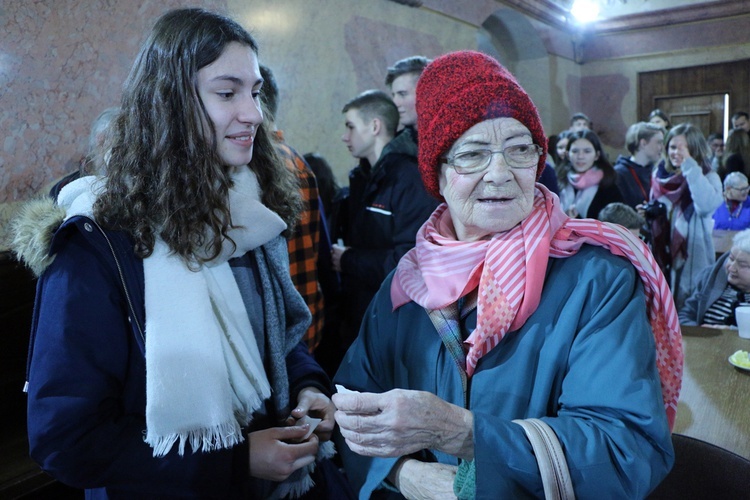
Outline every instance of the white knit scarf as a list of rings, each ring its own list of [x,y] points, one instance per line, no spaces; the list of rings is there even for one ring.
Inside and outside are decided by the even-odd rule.
[[[226,241],[220,256],[196,271],[191,271],[180,257],[171,253],[164,241],[157,240],[152,255],[144,260],[146,327],[146,441],[154,450],[154,456],[166,455],[177,441],[180,456],[184,453],[185,444],[189,442],[193,451],[209,451],[221,448],[229,448],[243,441],[240,426],[249,423],[252,414],[270,395],[270,387],[241,295],[228,262],[230,258],[240,256],[279,235],[287,227],[282,219],[262,204],[257,179],[249,169],[243,168],[233,176],[234,185],[228,196],[233,225],[228,234],[237,247]]]
[[[189,442],[193,451],[207,451],[234,446],[244,440],[240,427],[248,423],[252,414],[270,395],[270,387],[241,295],[227,260],[264,244],[280,234],[287,227],[282,219],[260,202],[260,190],[255,174],[246,167],[233,174],[234,186],[228,195],[233,227],[228,232],[236,247],[226,241],[219,257],[193,272],[180,257],[172,253],[162,240],[157,239],[152,255],[144,260],[146,327],[146,441],[153,449],[154,456],[165,456],[177,442],[180,456]],[[67,209],[67,218],[76,215],[92,215],[92,207],[102,181],[87,176],[68,185],[61,191],[58,203]]]

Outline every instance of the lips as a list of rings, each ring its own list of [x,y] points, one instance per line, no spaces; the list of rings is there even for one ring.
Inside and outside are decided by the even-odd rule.
[[[249,147],[253,145],[254,139],[252,132],[240,132],[242,133],[231,134],[226,136],[227,139],[236,144],[243,147]]]
[[[506,197],[490,197],[486,198],[480,198],[477,200],[481,203],[499,203],[511,201],[514,198]]]

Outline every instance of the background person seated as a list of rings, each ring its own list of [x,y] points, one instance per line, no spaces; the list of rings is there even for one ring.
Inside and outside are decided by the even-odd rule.
[[[750,303],[750,230],[744,230],[734,236],[732,249],[725,254],[713,265],[707,268],[699,275],[696,288],[687,300],[679,313],[680,324],[691,326],[699,325],[709,327],[719,328],[729,326],[736,326],[735,309],[740,303]]]
[[[622,202],[613,202],[605,206],[599,213],[599,220],[603,222],[609,222],[621,225],[630,231],[637,237],[641,238],[641,229],[645,223],[645,219],[633,208]]]
[[[743,173],[737,172],[731,172],[725,179],[723,183],[724,189],[723,193],[724,201],[716,210],[713,215],[714,223],[714,230],[725,230],[736,231],[746,229],[750,227],[750,201],[747,196],[750,191],[748,179]]]

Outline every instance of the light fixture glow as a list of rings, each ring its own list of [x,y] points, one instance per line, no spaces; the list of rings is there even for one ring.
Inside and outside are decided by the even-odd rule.
[[[570,11],[574,18],[581,23],[588,23],[597,19],[600,11],[599,3],[595,0],[575,0]]]
[[[730,128],[729,124],[730,119],[729,114],[729,104],[730,96],[727,92],[724,96],[724,105],[723,128],[723,136],[725,141],[726,141]]]

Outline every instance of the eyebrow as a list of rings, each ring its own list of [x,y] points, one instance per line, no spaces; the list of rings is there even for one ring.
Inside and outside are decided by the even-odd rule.
[[[218,75],[210,80],[211,82],[220,81],[228,81],[240,86],[244,84],[244,80],[238,77],[231,75]],[[262,78],[258,78],[253,86],[256,86],[265,82]]]
[[[457,145],[456,149],[459,149],[465,146],[474,145],[486,146],[491,144],[491,141],[477,138],[478,139],[470,139],[458,145]],[[510,140],[519,138],[523,137],[527,137],[533,139],[530,133],[519,131],[519,132],[504,138],[503,142]]]

